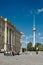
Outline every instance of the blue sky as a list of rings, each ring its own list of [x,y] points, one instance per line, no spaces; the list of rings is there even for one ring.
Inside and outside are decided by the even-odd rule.
[[[35,15],[35,19],[36,29],[36,42],[40,42],[43,43],[43,0],[0,0],[0,16],[2,16],[9,19],[17,28],[18,29],[22,32],[23,32],[25,36],[23,36],[23,47],[27,46],[26,45],[25,41],[27,36],[28,36],[27,42],[28,41],[29,42],[33,40],[33,30],[32,32],[33,24],[33,15]]]

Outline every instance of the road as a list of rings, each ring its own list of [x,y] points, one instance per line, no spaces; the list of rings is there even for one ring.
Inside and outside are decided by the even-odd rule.
[[[4,55],[0,53],[0,65],[43,65],[43,52],[39,52],[39,54],[37,54],[34,52],[28,52],[27,54],[25,53],[20,54],[22,55],[10,56],[4,56]]]

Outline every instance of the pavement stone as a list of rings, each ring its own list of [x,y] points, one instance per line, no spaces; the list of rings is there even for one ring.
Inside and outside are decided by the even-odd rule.
[[[4,54],[2,53],[0,53],[0,65],[43,65],[43,52],[39,52],[39,54],[36,54],[36,52],[28,52],[26,53],[22,53],[21,55],[9,56],[4,56]]]

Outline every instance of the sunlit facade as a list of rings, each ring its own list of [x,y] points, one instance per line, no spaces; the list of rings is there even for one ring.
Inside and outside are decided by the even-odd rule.
[[[21,45],[22,45],[21,41],[21,37],[22,35],[20,31],[16,29],[16,27],[6,18],[2,18],[4,17],[0,16],[0,49],[4,49],[6,52],[6,50],[9,51],[13,49],[17,51],[21,51]]]

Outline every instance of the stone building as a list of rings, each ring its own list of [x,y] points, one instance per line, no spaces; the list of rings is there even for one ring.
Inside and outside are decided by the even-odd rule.
[[[21,39],[22,33],[18,30],[16,28],[7,18],[2,18],[4,17],[0,16],[0,50],[3,49],[6,51],[9,51],[13,49],[13,50],[20,51],[22,50],[21,45]]]

